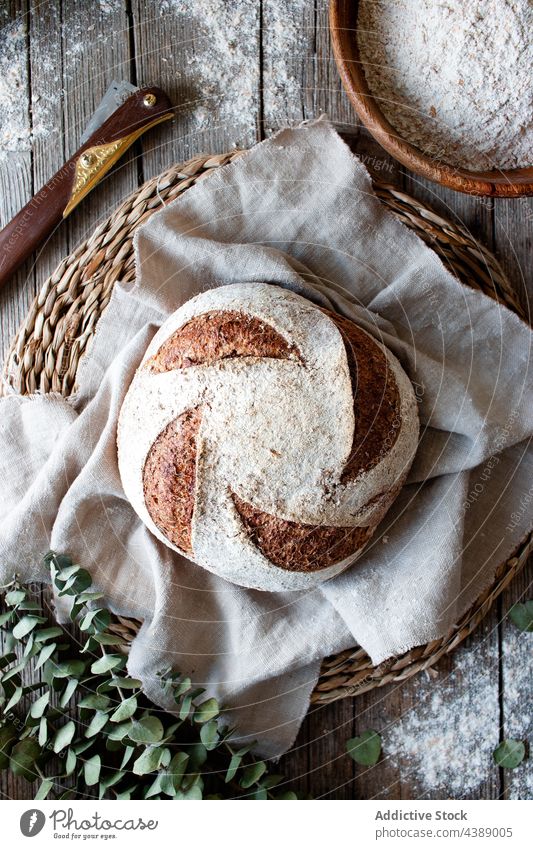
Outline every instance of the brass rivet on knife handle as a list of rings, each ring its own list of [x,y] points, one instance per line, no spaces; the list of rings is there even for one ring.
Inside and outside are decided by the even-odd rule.
[[[123,154],[145,131],[162,122],[172,118],[172,114],[165,113],[120,139],[106,144],[96,145],[86,149],[78,158],[76,164],[72,191],[62,217],[66,218],[77,205],[92,189],[95,185],[119,159]]]

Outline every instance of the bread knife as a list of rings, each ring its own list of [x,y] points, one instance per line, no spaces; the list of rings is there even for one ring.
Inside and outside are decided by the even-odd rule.
[[[126,151],[145,131],[173,117],[172,106],[166,94],[156,86],[139,89],[126,82],[118,83],[114,80],[91,119],[81,140],[81,147],[18,213],[6,227],[0,231],[0,287],[5,284],[20,265],[41,245],[63,218],[67,217]]]

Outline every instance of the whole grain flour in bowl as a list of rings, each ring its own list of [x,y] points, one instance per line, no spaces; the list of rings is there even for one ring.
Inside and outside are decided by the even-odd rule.
[[[369,88],[385,116],[401,136],[426,154],[450,165],[480,171],[496,168],[507,169],[526,167],[533,164],[533,88],[532,84],[533,52],[533,0],[447,0],[360,0],[357,22],[358,48]]]

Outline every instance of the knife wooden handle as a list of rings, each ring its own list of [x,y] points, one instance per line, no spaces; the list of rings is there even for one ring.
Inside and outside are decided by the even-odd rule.
[[[4,285],[15,271],[46,239],[62,219],[66,217],[142,133],[159,123],[172,117],[172,106],[166,94],[156,86],[138,90],[125,100],[86,142],[19,212],[0,233],[0,287]]]

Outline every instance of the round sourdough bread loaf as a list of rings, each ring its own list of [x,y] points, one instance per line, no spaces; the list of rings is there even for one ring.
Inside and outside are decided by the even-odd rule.
[[[263,590],[301,589],[313,586],[343,571],[357,558],[401,488],[414,457],[418,438],[418,415],[413,387],[396,358],[370,335],[349,320],[319,308],[297,294],[274,285],[253,282],[214,288],[188,301],[164,323],[152,341],[126,395],[119,418],[118,435],[119,467],[125,493],[141,519],[162,542],[204,567],[235,583]]]

